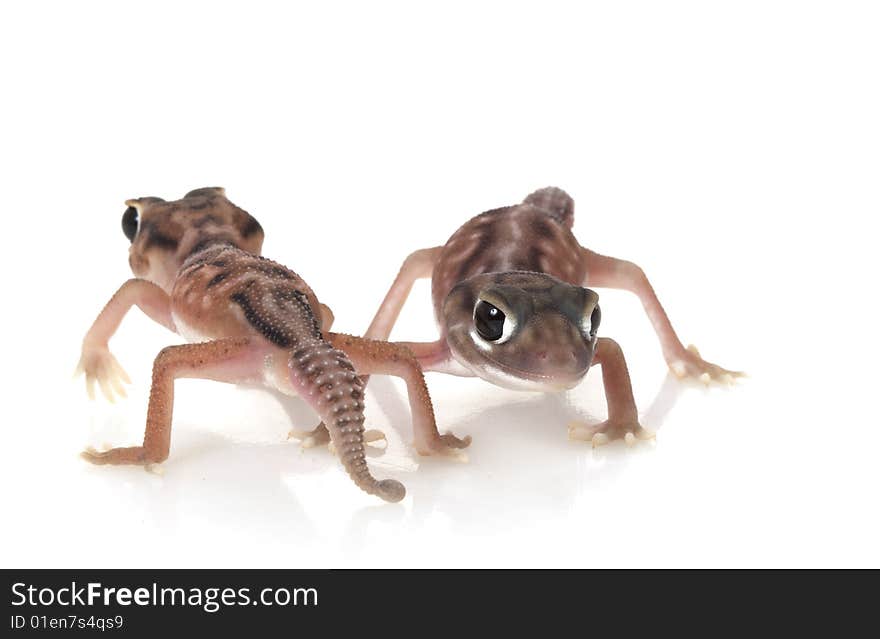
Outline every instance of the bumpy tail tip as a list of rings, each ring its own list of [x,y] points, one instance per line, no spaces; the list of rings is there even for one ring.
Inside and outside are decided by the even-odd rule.
[[[537,190],[528,195],[524,200],[524,203],[531,204],[548,212],[560,222],[569,228],[573,227],[574,215],[574,202],[570,195],[563,190],[557,187],[547,187]]]
[[[392,503],[401,501],[406,496],[406,490],[403,484],[396,480],[390,479],[386,479],[378,482],[378,492],[380,497],[387,501]]]

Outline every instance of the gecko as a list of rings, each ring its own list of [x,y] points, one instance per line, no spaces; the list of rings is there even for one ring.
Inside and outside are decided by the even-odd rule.
[[[201,378],[223,382],[261,385],[290,396],[300,396],[323,420],[314,433],[326,435],[354,483],[366,492],[390,502],[400,501],[407,493],[402,483],[393,479],[376,480],[367,466],[364,443],[382,434],[364,429],[364,381],[370,373],[398,376],[405,381],[412,414],[416,450],[421,454],[453,454],[471,441],[438,432],[431,399],[420,367],[413,353],[403,346],[329,332],[334,315],[297,273],[260,255],[265,232],[257,219],[228,200],[223,187],[194,189],[175,202],[151,196],[126,200],[121,229],[130,243],[129,264],[135,278],[127,280],[104,307],[85,336],[77,370],[85,375],[87,393],[94,398],[96,383],[108,400],[125,395],[124,384],[131,381],[107,345],[131,307],[137,305],[151,319],[183,337],[187,343],[164,347],[154,360],[143,443],[139,446],[84,451],[81,456],[95,464],[159,464],[169,457],[175,378]]]
[[[598,294],[588,286],[624,289],[638,296],[657,334],[667,364],[676,376],[730,382],[742,374],[705,361],[694,346],[683,346],[644,271],[633,262],[602,255],[581,246],[573,234],[574,202],[570,194],[553,186],[531,192],[521,203],[487,211],[467,221],[442,245],[415,251],[407,257],[364,336],[370,339],[387,340],[416,279],[430,278],[433,307],[440,334],[438,341],[421,343],[403,342],[416,356],[423,370],[479,377],[495,385],[512,389],[551,392],[567,390],[579,384],[593,364],[601,367],[609,418],[595,425],[569,423],[570,438],[589,441],[595,447],[619,438],[632,445],[637,439],[651,439],[655,435],[640,424],[626,361],[621,347],[611,338],[597,336],[601,317]]]

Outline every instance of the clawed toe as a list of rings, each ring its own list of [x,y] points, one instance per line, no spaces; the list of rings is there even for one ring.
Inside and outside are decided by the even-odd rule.
[[[387,439],[385,435],[382,431],[375,429],[371,429],[364,432],[364,443],[367,444],[383,441],[387,443]]]
[[[79,454],[81,458],[94,464],[102,464],[101,460],[105,452],[99,451],[92,447],[88,447]]]
[[[307,430],[292,428],[288,434],[288,440],[293,439],[299,440],[302,448],[306,449],[329,444],[330,440],[329,433],[322,421],[318,426],[311,430]]]
[[[744,372],[728,370],[702,359],[698,350],[694,345],[689,345],[686,350],[678,357],[668,360],[669,369],[680,379],[695,378],[707,386],[716,383],[727,385],[734,385],[737,379],[747,376]]]
[[[103,451],[99,451],[91,447],[86,448],[80,455],[82,459],[96,465],[116,464],[126,464],[150,466],[155,465],[159,460],[148,460],[144,448],[140,446],[134,447],[124,447],[112,448]]]
[[[444,446],[441,450],[435,450],[430,453],[434,456],[441,456],[443,457],[459,463],[469,463],[469,456],[460,448]]]
[[[472,440],[470,435],[460,438],[451,433],[447,433],[440,436],[440,439],[445,446],[450,448],[459,449],[467,448],[471,444]]]
[[[420,444],[416,443],[416,448],[418,453],[423,456],[443,456],[459,462],[468,462],[468,456],[462,450],[470,445],[472,438],[468,436],[460,438],[451,433],[446,433],[437,437],[428,445]]]
[[[74,373],[74,377],[84,374],[86,382],[86,390],[90,399],[94,400],[96,396],[96,384],[104,396],[109,402],[114,403],[117,397],[123,398],[127,396],[124,385],[131,383],[130,378],[115,358],[106,347],[89,347],[84,349],[82,355]]]
[[[594,433],[589,439],[593,448],[597,448],[600,446],[608,444],[610,440],[605,433],[599,432],[601,433]]]
[[[655,433],[644,428],[637,422],[626,421],[622,422],[613,422],[609,420],[595,425],[589,425],[577,422],[573,422],[568,425],[568,433],[570,440],[589,441],[594,449],[619,439],[623,440],[627,446],[633,446],[639,440],[649,440],[655,438]]]
[[[335,448],[332,443],[329,432],[322,422],[315,429],[311,430],[291,429],[288,434],[288,439],[295,439],[300,440],[302,449],[317,447],[326,445],[331,453],[335,454]],[[363,437],[365,444],[372,444],[383,441],[387,443],[387,439],[385,435],[382,431],[375,429],[365,430]]]

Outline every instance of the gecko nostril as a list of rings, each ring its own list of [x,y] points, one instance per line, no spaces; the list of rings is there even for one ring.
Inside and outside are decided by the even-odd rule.
[[[547,351],[539,351],[535,354],[538,360],[546,360],[547,358]]]

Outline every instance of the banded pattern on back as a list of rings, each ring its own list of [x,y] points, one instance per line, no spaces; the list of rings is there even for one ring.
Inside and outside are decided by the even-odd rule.
[[[286,349],[292,348],[305,337],[321,337],[321,323],[317,298],[311,289],[296,273],[275,262],[228,245],[219,244],[209,247],[190,256],[181,268],[172,291],[172,306],[174,314],[186,325],[199,327],[201,339],[257,334],[275,346]]]
[[[545,273],[572,284],[581,285],[585,275],[581,248],[568,226],[563,223],[564,218],[558,214],[525,202],[518,205],[491,210],[471,219],[450,237],[443,249],[432,274],[432,294],[435,312],[439,312],[449,291],[460,282],[479,274],[515,271],[527,271]]]

